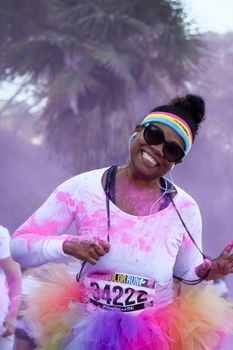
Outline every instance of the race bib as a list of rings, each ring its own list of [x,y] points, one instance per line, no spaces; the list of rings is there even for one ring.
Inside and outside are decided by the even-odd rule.
[[[84,277],[84,283],[86,294],[90,302],[95,305],[107,309],[118,308],[125,312],[134,311],[153,306],[156,288],[156,281],[142,277],[129,274],[115,273],[113,274],[92,274]]]

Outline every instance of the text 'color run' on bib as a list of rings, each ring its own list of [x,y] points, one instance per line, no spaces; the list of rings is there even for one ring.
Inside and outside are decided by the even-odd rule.
[[[83,282],[85,287],[86,295],[90,303],[94,304],[96,306],[106,309],[119,308],[122,312],[136,311],[153,306],[154,302],[156,287],[156,283],[154,280],[129,274],[119,273],[112,273],[114,274],[93,273],[85,276]]]

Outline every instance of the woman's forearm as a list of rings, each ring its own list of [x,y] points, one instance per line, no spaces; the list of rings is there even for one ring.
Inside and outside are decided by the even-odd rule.
[[[69,235],[53,236],[44,236],[36,234],[16,234],[12,236],[11,245],[11,254],[15,261],[16,261],[25,267],[34,267],[42,265],[51,262],[66,262],[68,256],[64,253],[62,248],[64,240],[66,240]]]

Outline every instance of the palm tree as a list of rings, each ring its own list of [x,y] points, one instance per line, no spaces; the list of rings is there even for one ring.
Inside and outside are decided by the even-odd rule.
[[[123,147],[136,117],[128,116],[132,112],[135,98],[144,97],[152,92],[160,99],[167,93],[167,83],[181,86],[190,76],[198,61],[201,44],[199,38],[189,32],[189,25],[185,23],[185,16],[180,1],[154,0],[127,0],[42,0],[38,6],[40,12],[44,11],[45,16],[38,21],[37,14],[37,5],[33,4],[32,15],[29,22],[30,32],[23,30],[16,39],[12,38],[12,44],[2,59],[2,78],[28,75],[30,81],[37,85],[37,97],[46,99],[47,103],[41,118],[47,138],[57,151],[72,155],[71,157],[80,171],[89,166],[98,166],[112,161],[111,157],[120,162],[127,152]],[[28,8],[28,2],[21,10],[25,18]],[[37,18],[35,28],[33,24],[33,15]],[[5,2],[9,5],[9,0]]]

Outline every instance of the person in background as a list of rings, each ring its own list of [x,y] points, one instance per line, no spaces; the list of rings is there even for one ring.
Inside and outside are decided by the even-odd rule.
[[[17,313],[19,306],[20,302],[21,284],[21,271],[19,265],[11,258],[10,253],[10,236],[8,230],[2,226],[0,226],[0,350],[9,350],[13,349],[14,339],[14,334],[16,325]]]

